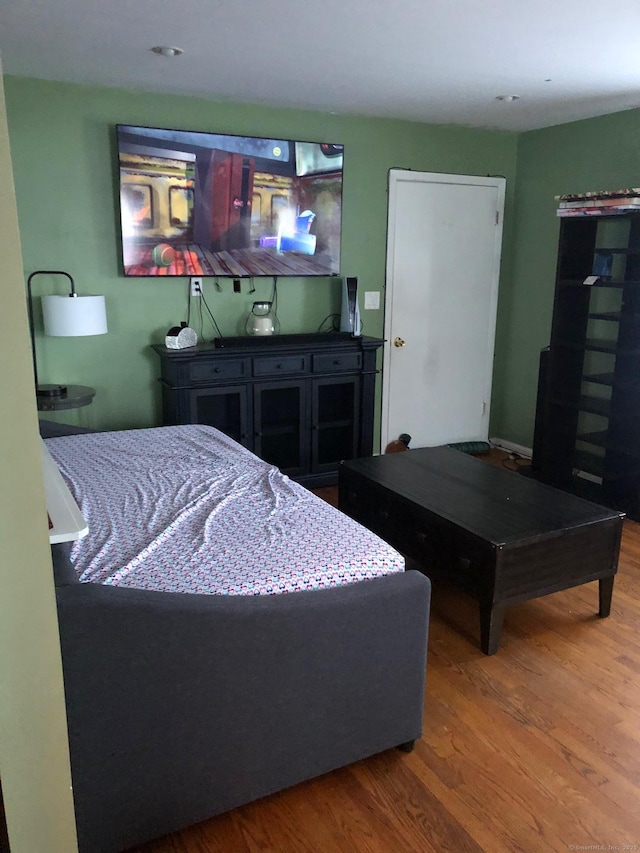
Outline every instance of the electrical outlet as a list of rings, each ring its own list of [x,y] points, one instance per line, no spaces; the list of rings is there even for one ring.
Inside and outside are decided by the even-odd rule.
[[[190,280],[191,292],[191,296],[200,297],[202,294],[202,277],[191,277]]]

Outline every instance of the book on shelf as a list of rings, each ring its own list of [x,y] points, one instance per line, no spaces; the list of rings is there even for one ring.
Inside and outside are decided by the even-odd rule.
[[[572,193],[556,195],[555,200],[562,202],[578,201],[596,199],[619,198],[640,197],[640,188],[622,188],[615,190],[609,190],[589,191],[581,193]]]
[[[575,208],[558,208],[556,212],[557,216],[562,217],[608,216],[636,211],[640,211],[640,205],[627,205],[622,203],[618,205],[606,207],[586,206]]]
[[[638,196],[629,196],[610,198],[594,198],[584,199],[577,201],[561,201],[558,206],[562,209],[571,209],[585,207],[618,207],[622,205],[629,207],[636,207],[640,208],[640,195]]]

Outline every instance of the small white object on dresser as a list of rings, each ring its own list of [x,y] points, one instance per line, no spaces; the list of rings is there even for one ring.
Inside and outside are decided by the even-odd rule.
[[[168,332],[165,339],[165,344],[167,348],[174,349],[182,349],[192,347],[196,345],[198,340],[196,332],[183,321],[180,326],[172,327]]]

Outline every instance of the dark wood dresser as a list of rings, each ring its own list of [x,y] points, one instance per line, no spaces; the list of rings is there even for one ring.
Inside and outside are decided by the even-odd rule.
[[[320,333],[220,339],[215,343],[177,350],[158,345],[153,347],[160,357],[164,424],[202,423],[216,427],[295,479],[311,487],[335,484],[340,461],[371,455],[373,448],[373,430],[376,358],[384,340],[370,337],[354,337],[346,333]]]

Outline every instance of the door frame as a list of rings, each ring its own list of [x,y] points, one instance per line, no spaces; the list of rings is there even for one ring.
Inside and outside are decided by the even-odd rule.
[[[501,176],[476,176],[431,172],[423,172],[397,168],[391,168],[388,174],[388,201],[384,312],[384,336],[386,344],[383,349],[382,381],[381,386],[381,453],[390,441],[399,437],[389,435],[389,393],[391,348],[393,344],[391,337],[392,316],[393,274],[395,251],[395,230],[392,226],[395,220],[398,187],[402,182],[410,181],[431,184],[456,184],[494,187],[497,191],[497,226],[494,247],[493,273],[490,292],[491,304],[491,320],[487,331],[489,343],[488,352],[488,361],[485,372],[485,397],[487,408],[487,435],[488,431],[492,385],[495,335],[497,315],[498,288],[499,284],[506,185],[506,179]]]

